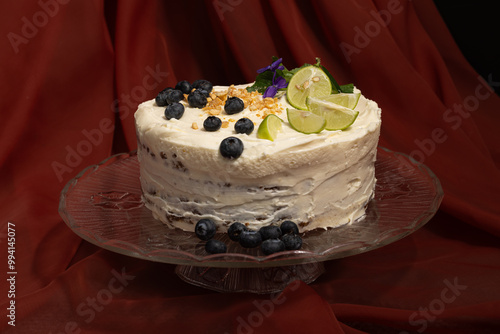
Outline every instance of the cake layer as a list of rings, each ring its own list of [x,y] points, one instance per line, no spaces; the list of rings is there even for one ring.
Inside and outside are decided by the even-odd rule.
[[[374,164],[381,122],[381,112],[376,103],[361,96],[357,108],[359,115],[353,125],[344,131],[323,131],[318,134],[301,134],[288,125],[285,108],[290,107],[284,97],[277,100],[272,111],[284,121],[282,130],[274,141],[257,138],[257,130],[249,135],[234,133],[234,121],[246,116],[256,124],[256,130],[267,110],[246,109],[235,115],[221,114],[217,116],[230,125],[215,132],[204,131],[202,124],[207,115],[207,111],[186,106],[182,119],[165,120],[163,107],[158,107],[153,100],[142,103],[135,115],[137,132],[141,179],[145,203],[157,218],[169,225],[193,232],[195,222],[202,218],[211,218],[222,232],[233,222],[242,222],[255,229],[285,220],[292,220],[298,223],[301,231],[342,225],[363,216],[365,206],[372,197],[375,185]],[[236,161],[223,158],[219,152],[220,141],[230,136],[239,137],[244,145],[243,153]],[[215,92],[226,92],[228,87],[216,87]]]

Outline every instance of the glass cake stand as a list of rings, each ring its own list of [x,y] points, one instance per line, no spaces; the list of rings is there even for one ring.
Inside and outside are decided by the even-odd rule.
[[[226,234],[216,235],[219,239],[225,241],[228,246],[228,253],[210,255],[204,249],[204,244],[193,233],[170,228],[154,218],[151,213],[142,203],[139,176],[139,165],[136,152],[114,155],[96,165],[89,166],[65,186],[60,196],[59,213],[70,228],[83,239],[102,248],[125,255],[152,261],[176,264],[176,274],[188,283],[222,292],[241,292],[268,293],[280,291],[293,280],[301,280],[309,284],[324,272],[323,262],[362,253],[394,242],[417,230],[430,220],[437,210],[443,197],[443,192],[438,178],[425,166],[412,161],[408,156],[379,147],[375,166],[377,181],[374,199],[368,204],[366,216],[362,219],[334,229],[309,231],[303,234],[303,246],[301,250],[282,252],[266,256],[258,249],[245,249],[230,241]]]

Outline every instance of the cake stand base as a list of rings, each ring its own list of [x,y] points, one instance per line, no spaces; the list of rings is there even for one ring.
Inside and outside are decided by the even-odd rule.
[[[297,280],[300,280],[308,284],[317,279],[325,270],[322,262],[312,262],[312,263],[275,267],[249,268],[225,268],[178,265],[175,271],[179,277],[190,284],[220,292],[246,292],[262,294],[266,294],[280,292],[290,283]]]

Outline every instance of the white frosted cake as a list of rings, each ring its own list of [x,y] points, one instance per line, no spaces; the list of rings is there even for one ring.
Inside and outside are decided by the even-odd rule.
[[[353,124],[344,130],[305,134],[292,129],[287,119],[288,102],[286,96],[264,99],[258,92],[248,93],[246,89],[247,85],[226,87],[215,86],[208,99],[208,104],[203,108],[192,108],[186,100],[180,102],[185,108],[182,117],[167,120],[165,116],[165,106],[159,107],[154,99],[140,104],[135,115],[141,183],[145,205],[150,209],[155,217],[171,227],[192,232],[197,221],[207,217],[216,223],[218,232],[224,232],[233,222],[240,222],[255,230],[265,225],[278,224],[285,220],[291,220],[297,223],[301,232],[314,229],[336,227],[364,217],[366,204],[373,198],[376,183],[374,166],[381,123],[381,111],[375,102],[361,96],[355,108],[359,113]],[[282,127],[273,141],[259,138],[256,131],[264,118],[271,112],[283,120]],[[244,146],[240,157],[233,159],[224,158],[219,149],[221,142],[228,137],[238,137]],[[238,96],[245,102],[244,110],[236,114],[227,114],[221,105],[228,96]],[[248,118],[255,124],[255,130],[249,134],[235,132],[234,125],[239,118]],[[222,127],[216,131],[210,132],[203,128],[203,121],[210,115],[216,115],[222,122]]]

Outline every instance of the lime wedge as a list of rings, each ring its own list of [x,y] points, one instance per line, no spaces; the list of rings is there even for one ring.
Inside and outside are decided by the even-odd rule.
[[[330,95],[332,92],[332,84],[327,74],[319,67],[312,65],[301,68],[295,73],[290,80],[287,89],[287,100],[295,108],[303,110],[307,110],[307,106],[306,102],[308,97],[320,97]]]
[[[268,114],[264,119],[259,126],[257,133],[257,137],[261,139],[265,139],[273,141],[277,137],[277,133],[282,129],[282,120],[277,116],[273,114]]]
[[[359,112],[354,110],[337,104],[312,97],[307,98],[307,104],[310,111],[315,114],[319,115],[325,118],[327,123],[325,129],[328,130],[342,130],[346,129],[353,124],[357,117]]]
[[[289,108],[288,107],[287,112],[288,121],[293,129],[297,131],[305,134],[318,133],[324,129],[326,125],[326,121],[324,117],[315,114],[309,111],[300,110]]]
[[[324,101],[331,102],[342,106],[348,108],[353,109],[357,106],[361,93],[340,93],[336,94],[333,94],[318,98]]]

